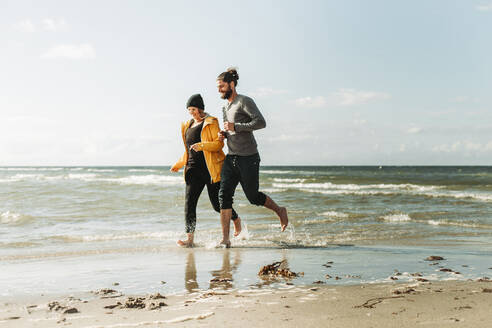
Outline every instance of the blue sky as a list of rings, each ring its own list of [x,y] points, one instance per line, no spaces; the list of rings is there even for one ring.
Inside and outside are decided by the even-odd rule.
[[[255,133],[264,165],[489,165],[492,161],[492,1],[295,1],[12,1],[0,0],[0,121],[0,165],[170,165],[181,155],[183,148],[179,132],[180,122],[188,118],[184,103],[191,94],[202,93],[209,114],[220,117],[221,100],[216,90],[215,77],[229,66],[237,66],[240,77],[238,91],[254,98],[267,121],[267,128]]]

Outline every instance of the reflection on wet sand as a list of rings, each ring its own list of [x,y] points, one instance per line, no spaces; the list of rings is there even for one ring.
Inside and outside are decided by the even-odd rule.
[[[187,291],[191,293],[199,289],[199,286],[197,280],[197,274],[195,261],[194,252],[191,250],[188,254],[187,258],[185,274],[185,287]]]
[[[225,249],[223,256],[222,268],[219,270],[210,271],[213,277],[210,281],[210,285],[209,288],[211,289],[220,287],[224,289],[228,289],[233,287],[232,280],[233,282],[233,272],[235,272],[241,261],[239,252],[235,252],[234,263],[231,267],[230,258],[230,249]]]
[[[231,266],[231,250],[227,249],[223,251],[222,264],[220,269],[211,271],[212,278],[209,287],[211,289],[217,288],[228,289],[233,287],[233,274],[237,269],[241,262],[240,252],[234,252],[234,261]],[[185,273],[185,287],[187,291],[191,293],[200,289],[197,281],[197,272],[195,260],[194,251],[190,250],[187,257]]]

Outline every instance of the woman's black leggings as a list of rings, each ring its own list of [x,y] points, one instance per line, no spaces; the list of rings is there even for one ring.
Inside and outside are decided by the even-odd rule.
[[[211,183],[210,175],[207,169],[192,168],[187,169],[185,176],[186,187],[185,196],[185,215],[186,233],[192,233],[195,231],[196,223],[196,209],[199,196],[206,185],[210,201],[215,211],[220,213],[219,194],[220,182],[215,183]],[[232,209],[232,220],[238,219],[238,216],[234,209]]]

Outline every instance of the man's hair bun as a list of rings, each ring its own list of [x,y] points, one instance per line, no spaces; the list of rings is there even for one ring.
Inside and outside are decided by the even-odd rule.
[[[237,68],[235,67],[231,67],[227,69],[227,72],[230,73],[235,81],[239,80],[239,74],[238,76]]]
[[[233,82],[237,88],[239,77],[239,76],[237,72],[237,68],[235,67],[230,67],[224,72],[220,74],[217,78],[217,80],[221,80],[228,83]]]

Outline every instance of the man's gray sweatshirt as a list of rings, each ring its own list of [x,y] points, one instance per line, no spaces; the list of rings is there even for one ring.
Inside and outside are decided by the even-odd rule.
[[[261,113],[252,98],[238,94],[232,103],[227,102],[223,107],[223,120],[234,124],[235,131],[228,131],[227,140],[228,154],[244,156],[252,155],[258,152],[256,140],[253,135],[253,131],[266,127],[266,123]]]

